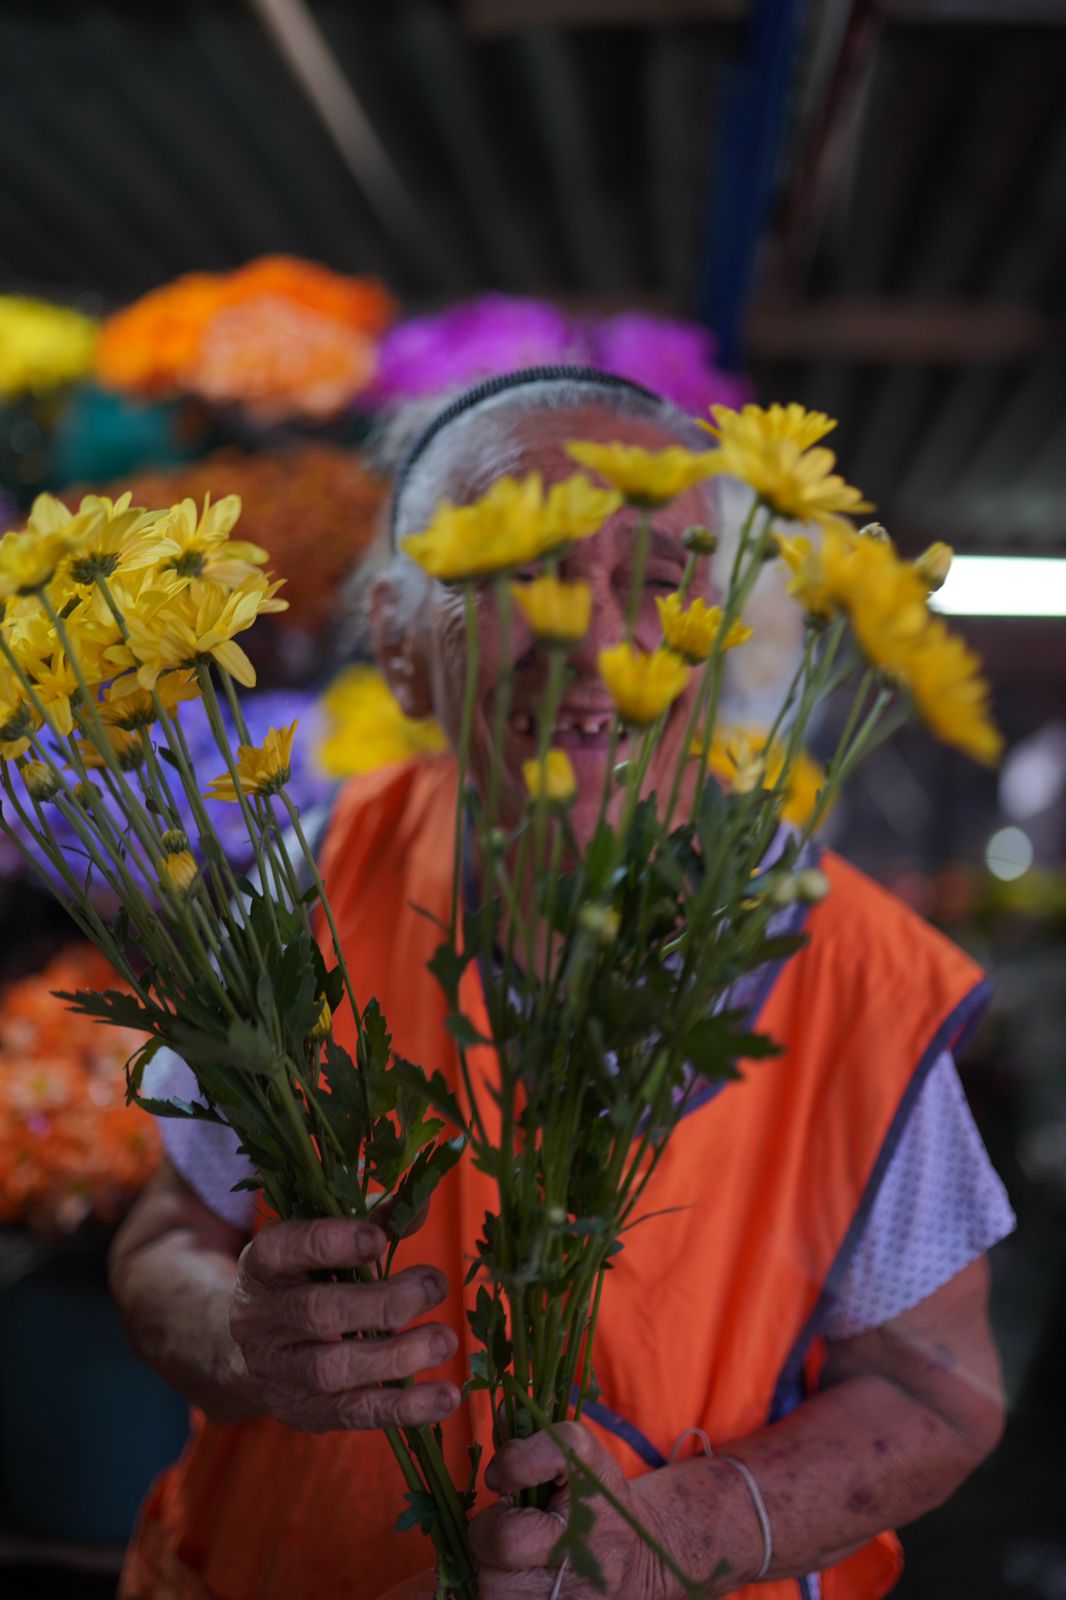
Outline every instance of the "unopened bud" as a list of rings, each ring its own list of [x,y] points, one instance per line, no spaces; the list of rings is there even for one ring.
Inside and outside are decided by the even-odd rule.
[[[620,914],[615,908],[592,904],[583,907],[579,913],[578,920],[581,929],[602,944],[612,944],[619,934],[621,919]]]
[[[92,811],[95,797],[95,786],[85,780],[75,785],[72,792],[76,802],[86,811]]]
[[[61,782],[49,767],[38,761],[27,761],[20,768],[23,782],[31,798],[40,804],[51,799],[60,791]]]
[[[613,772],[613,776],[616,783],[619,787],[625,787],[629,781],[633,769],[632,764],[628,761],[621,761],[615,765]]]
[[[564,1208],[557,1205],[546,1207],[546,1220],[550,1226],[556,1227],[561,1226],[567,1221],[567,1214]]]
[[[486,850],[495,855],[502,855],[506,850],[508,842],[508,837],[504,830],[497,827],[494,827],[486,832],[484,839]]]
[[[311,1041],[320,1041],[328,1037],[332,1028],[332,1011],[324,995],[321,999],[321,1008],[317,1019],[308,1036]]]
[[[197,864],[190,850],[185,850],[166,855],[163,865],[163,870],[167,885],[180,895],[186,895],[197,877]]]
[[[863,526],[859,531],[859,537],[883,543],[890,542],[890,537],[885,527],[880,522],[872,522]]]
[[[178,854],[188,851],[190,847],[188,838],[185,832],[179,829],[169,829],[161,836],[160,845],[165,855]]]
[[[714,553],[718,547],[719,542],[718,535],[708,528],[701,525],[692,525],[682,534],[682,545],[691,553],[701,555],[709,555]]]
[[[929,592],[933,593],[941,589],[948,576],[954,556],[952,547],[941,541],[936,541],[914,562],[915,570],[926,586]]]
[[[817,904],[826,898],[830,891],[830,882],[825,872],[818,868],[806,868],[798,872],[795,876],[796,899],[805,904]]]

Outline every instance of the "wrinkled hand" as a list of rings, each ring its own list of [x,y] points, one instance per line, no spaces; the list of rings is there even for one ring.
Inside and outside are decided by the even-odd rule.
[[[314,1433],[343,1429],[370,1429],[438,1422],[459,1405],[459,1391],[452,1383],[428,1382],[404,1388],[378,1387],[437,1366],[453,1354],[458,1344],[454,1330],[436,1322],[398,1332],[447,1296],[446,1275],[429,1266],[407,1268],[387,1280],[364,1285],[313,1281],[311,1271],[340,1271],[374,1263],[386,1252],[388,1241],[380,1227],[339,1219],[268,1223],[242,1251],[230,1313],[230,1330],[243,1355],[250,1382],[259,1402],[284,1426]],[[346,1338],[345,1334],[388,1334],[374,1339]]]
[[[485,1474],[488,1487],[506,1497],[547,1482],[558,1486],[548,1511],[512,1507],[504,1498],[471,1522],[470,1537],[479,1567],[479,1600],[551,1600],[559,1569],[548,1564],[562,1527],[554,1512],[565,1518],[570,1508],[564,1452],[542,1431],[528,1438],[505,1443]],[[597,1520],[587,1542],[597,1558],[607,1586],[601,1591],[567,1567],[562,1580],[559,1600],[665,1600],[666,1584],[662,1567],[630,1526],[602,1498],[589,1502]],[[640,1479],[630,1484],[614,1460],[581,1423],[561,1423],[553,1430],[660,1542],[665,1543],[651,1508],[642,1499]]]

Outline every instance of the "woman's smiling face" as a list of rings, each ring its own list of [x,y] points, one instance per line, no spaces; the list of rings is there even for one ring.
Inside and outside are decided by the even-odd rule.
[[[624,505],[595,536],[575,544],[559,568],[562,577],[587,583],[592,595],[592,621],[585,639],[566,655],[567,680],[550,738],[551,747],[565,750],[574,768],[578,792],[570,815],[577,840],[583,847],[594,829],[608,757],[612,703],[598,669],[598,651],[623,639],[632,583],[635,540],[642,513]],[[501,758],[505,797],[502,821],[510,827],[520,814],[523,793],[522,764],[537,753],[538,717],[547,684],[548,654],[536,647],[524,618],[514,609],[506,660],[492,584],[477,589],[479,653],[469,772],[481,792],[486,793],[493,759],[494,715],[508,667],[514,676]],[[567,440],[618,441],[657,452],[679,442],[654,422],[621,416],[590,404],[563,411],[534,411],[524,416],[506,470],[517,477],[538,471],[547,486],[572,476],[576,468],[564,450]],[[435,584],[408,624],[404,652],[416,679],[427,683],[433,709],[454,747],[458,748],[467,660],[464,610],[461,597]],[[662,641],[656,600],[678,589],[688,557],[680,539],[687,526],[711,520],[711,491],[697,487],[652,514],[652,532],[635,635],[637,645],[650,652]],[[649,768],[647,788],[668,792],[675,771],[694,684],[673,704]],[[708,597],[707,562],[701,562],[689,595]],[[623,734],[614,759],[626,759],[631,738]],[[473,500],[487,486],[482,483],[456,501]],[[387,649],[382,655],[387,672],[391,664]]]

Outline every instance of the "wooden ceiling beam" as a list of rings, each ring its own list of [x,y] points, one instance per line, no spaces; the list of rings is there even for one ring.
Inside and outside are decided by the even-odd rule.
[[[983,363],[1007,363],[1039,355],[1066,332],[1065,328],[1030,307],[1012,303],[951,300],[921,301],[842,296],[809,303],[756,302],[748,314],[746,350],[749,358],[760,360],[802,360],[967,365]]]

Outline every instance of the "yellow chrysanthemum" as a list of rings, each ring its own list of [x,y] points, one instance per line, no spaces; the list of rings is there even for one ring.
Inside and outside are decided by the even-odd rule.
[[[158,719],[152,693],[140,688],[135,673],[130,673],[108,685],[104,692],[101,715],[106,724],[128,732],[152,725]],[[166,712],[171,715],[181,703],[199,698],[200,689],[191,671],[165,673],[157,682],[155,692]]]
[[[537,757],[522,763],[522,774],[528,793],[533,800],[543,799],[552,804],[564,804],[571,800],[576,792],[576,778],[570,759],[564,750],[551,749],[546,752],[543,764]]]
[[[218,584],[228,590],[233,590],[267,562],[268,552],[250,541],[233,540],[227,537],[240,516],[242,505],[239,495],[231,494],[214,503],[206,496],[202,511],[198,511],[195,501],[189,497],[166,513],[165,528],[175,545],[175,553],[164,563],[164,567],[187,579],[204,579]]]
[[[43,532],[29,526],[25,531],[9,531],[0,538],[0,601],[14,596],[27,595],[43,589],[51,580],[68,549],[68,542],[63,532]]]
[[[163,862],[164,884],[181,896],[186,895],[195,883],[198,871],[195,859],[190,850],[186,850],[165,854]]]
[[[431,576],[445,582],[466,582],[501,573],[536,560],[573,541],[596,533],[607,515],[620,503],[618,499],[574,480],[553,486],[546,497],[540,473],[533,473],[521,480],[508,477],[497,480],[477,502],[460,508],[445,501],[439,506],[428,529],[402,540],[403,551]]]
[[[275,598],[281,580],[270,582],[258,573],[230,593],[212,583],[202,583],[165,596],[157,606],[154,597],[142,596],[137,609],[126,618],[129,639],[107,651],[109,659],[121,669],[134,668],[140,688],[151,691],[165,671],[189,668],[210,658],[245,687],[255,687],[255,668],[233,636],[249,628],[261,613],[286,609],[287,602]]]
[[[0,692],[0,760],[17,760],[29,749],[31,735],[40,727],[40,719],[30,706],[21,699],[21,693],[14,680],[5,682]]]
[[[601,444],[590,441],[571,441],[566,444],[567,453],[579,464],[598,473],[631,504],[643,507],[654,507],[668,503],[688,489],[712,476],[718,469],[712,452],[694,452],[678,445],[656,452],[618,442]]]
[[[899,672],[913,643],[929,625],[926,587],[912,565],[900,560],[890,540],[853,539],[831,532],[824,538],[821,557],[825,583],[835,602],[847,612],[857,641],[870,663],[891,674]]]
[[[912,645],[898,671],[898,678],[911,696],[919,715],[937,737],[986,765],[995,765],[1001,756],[1004,742],[992,719],[989,704],[989,686],[981,675],[979,658],[937,618],[930,618],[928,625]]]
[[[238,749],[237,772],[244,794],[267,796],[277,793],[291,778],[291,752],[298,722],[294,721],[287,729],[268,729],[261,748],[241,744]],[[239,798],[238,789],[230,773],[226,772],[212,780],[204,797],[222,801],[237,802]]]
[[[61,650],[56,650],[51,656],[37,662],[33,668],[34,691],[52,729],[61,736],[69,736],[73,729],[73,717],[72,698],[78,693],[79,687],[77,677],[66,654]]]
[[[942,588],[949,574],[954,557],[954,552],[951,546],[942,541],[936,541],[928,547],[914,563],[915,569],[930,594]]]
[[[677,593],[656,598],[665,645],[693,665],[708,659],[722,626],[723,614],[721,607],[709,607],[699,596],[686,608]],[[753,629],[738,619],[734,619],[720,648],[724,651],[738,647],[751,638]]]
[[[837,459],[829,449],[812,447],[837,424],[822,413],[809,413],[797,405],[762,407],[748,404],[739,412],[717,405],[710,408],[715,422],[700,424],[719,441],[714,470],[734,476],[749,484],[766,504],[782,517],[803,523],[815,522],[828,528],[844,517],[873,509],[858,491],[833,471]]]
[[[512,595],[533,633],[541,641],[551,644],[572,644],[581,640],[587,633],[591,618],[592,601],[591,588],[584,582],[566,582],[550,576],[543,576],[528,583],[512,585]]]
[[[544,515],[547,543],[544,553],[570,543],[579,541],[597,533],[610,516],[619,510],[624,499],[615,489],[605,489],[593,483],[582,474],[576,473],[568,478],[552,485],[546,498]]]
[[[707,761],[708,769],[728,787],[738,793],[747,793],[760,786],[769,790],[776,788],[781,778],[787,755],[787,747],[777,740],[767,750],[765,732],[755,729],[716,729]],[[790,766],[784,788],[785,799],[781,814],[784,821],[801,828],[811,817],[825,780],[825,772],[820,763],[805,750],[800,750]],[[699,743],[693,747],[693,754],[699,756]]]
[[[106,730],[113,757],[123,771],[131,771],[140,766],[145,758],[144,746],[136,733],[116,727]],[[109,765],[103,750],[90,738],[82,737],[78,742],[78,752],[83,766],[88,770],[103,770]]]
[[[65,529],[70,546],[69,562],[64,570],[74,584],[92,585],[102,578],[109,581],[119,570],[137,570],[147,568],[177,553],[178,545],[164,530],[164,514],[130,506],[131,496],[128,492],[114,502],[105,497],[85,496]]]
[[[598,659],[599,669],[614,703],[624,720],[637,726],[645,726],[655,721],[685,689],[691,676],[691,669],[670,649],[660,649],[648,654],[626,642],[600,651]]]
[[[835,612],[834,600],[826,583],[820,553],[808,537],[801,535],[790,537],[777,535],[778,551],[793,575],[788,583],[788,591],[799,603],[810,617],[829,619]]]
[[[345,669],[332,683],[321,700],[327,730],[317,748],[317,761],[329,777],[343,778],[444,750],[446,743],[444,732],[433,719],[418,720],[406,717],[381,673],[371,666],[357,665]]]
[[[308,1035],[309,1039],[314,1042],[318,1042],[328,1037],[332,1030],[332,1011],[327,1000],[324,996],[320,996],[320,1008],[318,1016]]]

